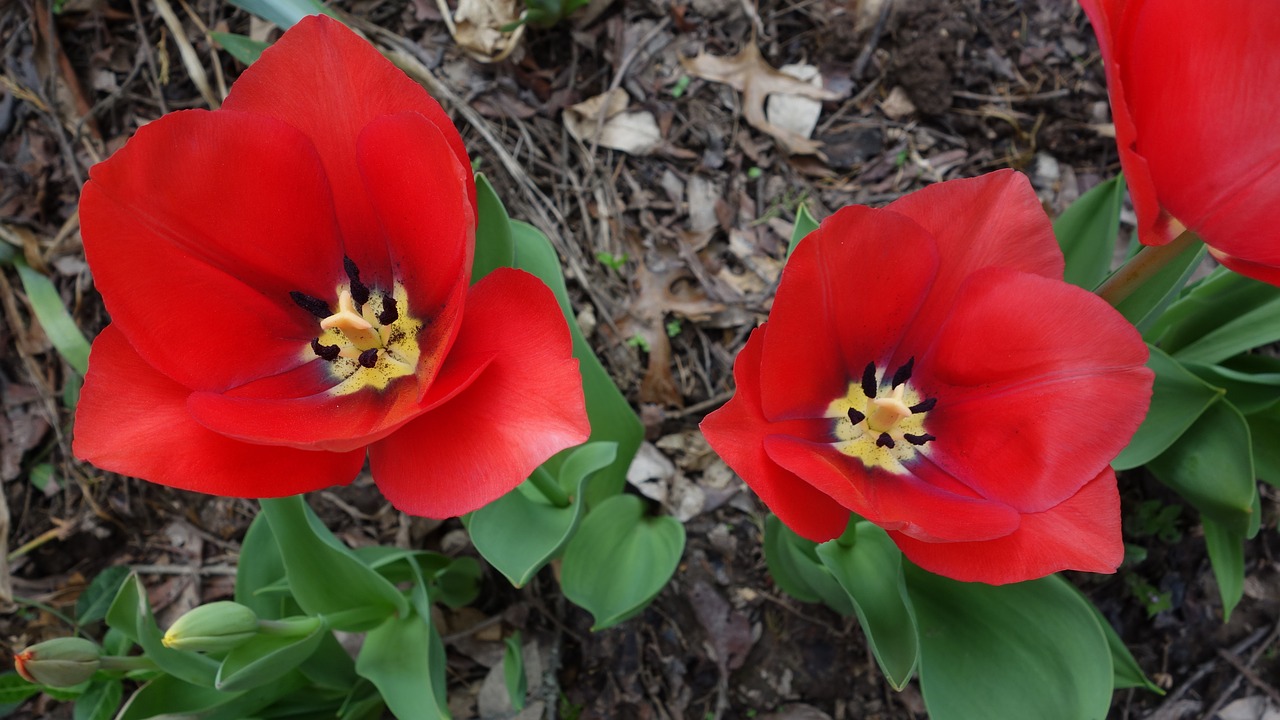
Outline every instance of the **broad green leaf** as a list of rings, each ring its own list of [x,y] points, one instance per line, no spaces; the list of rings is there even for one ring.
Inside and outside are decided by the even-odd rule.
[[[517,630],[514,634],[505,639],[505,646],[503,660],[504,679],[512,707],[517,711],[524,709],[527,692],[527,680],[523,660],[521,634]]]
[[[1242,313],[1171,354],[1184,361],[1209,364],[1216,363],[1248,350],[1280,340],[1280,289],[1272,288],[1277,293],[1272,299],[1253,309]]]
[[[1220,400],[1209,407],[1175,444],[1148,464],[1148,468],[1163,483],[1175,491],[1204,515],[1237,534],[1246,534],[1251,521],[1253,497],[1257,490],[1251,457],[1251,441],[1249,428],[1240,412],[1226,400]]]
[[[209,34],[222,48],[236,59],[245,65],[250,65],[256,61],[264,50],[270,46],[268,42],[259,41],[243,35],[232,33],[213,31]]]
[[[73,720],[111,720],[115,715],[121,704],[123,697],[123,689],[122,684],[119,680],[109,679],[94,682],[82,696],[75,701],[73,712]]]
[[[1256,356],[1240,356],[1244,358],[1256,358],[1263,363],[1237,362],[1237,365],[1263,365],[1260,372],[1247,372],[1221,365],[1205,365],[1197,363],[1182,363],[1185,367],[1207,383],[1225,391],[1227,399],[1246,415],[1260,411],[1280,401],[1280,370],[1271,363],[1280,363],[1280,359],[1259,355]]]
[[[1117,305],[1117,310],[1140,330],[1145,331],[1175,299],[1208,252],[1205,246],[1193,243],[1166,266],[1154,274],[1140,287]]]
[[[334,711],[346,694],[310,687],[305,676],[298,672],[290,672],[270,683],[245,692],[231,693],[232,698],[215,709],[200,715],[200,720],[243,720],[247,718],[270,718],[277,717],[298,720],[309,717],[327,720],[334,717]],[[305,714],[310,708],[319,711],[314,715]]]
[[[1082,593],[1068,582],[1068,586],[1072,588],[1093,613],[1106,638],[1111,655],[1115,689],[1123,689],[1133,687],[1140,687],[1157,694],[1164,695],[1165,691],[1150,681],[1135,660],[1125,644],[1099,609]]]
[[[231,4],[260,17],[286,30],[303,18],[309,15],[322,14],[341,20],[334,12],[327,8],[318,0],[229,0]]]
[[[484,174],[478,172],[475,177],[477,197],[477,213],[478,223],[476,232],[475,251],[471,280],[473,284],[493,270],[500,267],[511,267],[514,263],[514,249],[510,220],[502,203]]]
[[[115,720],[146,720],[157,717],[190,715],[212,709],[237,698],[240,693],[225,693],[212,687],[190,684],[170,675],[161,675],[145,685],[130,697]]]
[[[856,525],[852,545],[847,545],[843,539],[823,543],[816,548],[818,556],[851,598],[860,623],[881,669],[895,690],[902,690],[911,679],[919,660],[919,640],[914,612],[907,594],[902,567],[902,554],[884,530],[869,522],[859,521]]]
[[[79,624],[85,625],[104,619],[108,610],[123,584],[130,574],[130,568],[122,565],[107,567],[95,577],[77,599],[76,606],[76,619]]]
[[[511,230],[516,253],[515,266],[539,277],[552,289],[566,318],[573,340],[573,354],[579,361],[591,431],[589,440],[617,443],[616,456],[612,464],[596,473],[585,493],[588,509],[621,491],[625,484],[626,472],[643,439],[643,427],[635,413],[597,358],[578,327],[569,299],[558,257],[549,240],[533,226],[517,221],[511,221]],[[568,457],[568,451],[562,451],[544,465],[555,477],[559,475],[559,465]]]
[[[644,501],[637,496],[622,494],[609,498],[590,511],[565,549],[561,569],[561,586],[566,597],[591,613],[594,619],[593,630],[604,629],[620,622],[641,611],[672,577],[682,554],[685,537],[683,526],[672,517],[645,517]]]
[[[1232,611],[1243,597],[1244,569],[1244,549],[1245,533],[1219,523],[1207,516],[1202,516],[1202,522],[1207,550],[1223,604],[1224,613],[1223,622],[1227,622]]]
[[[353,659],[331,633],[324,633],[317,648],[307,660],[298,668],[311,685],[323,688],[346,691],[357,681]]]
[[[816,603],[821,602],[842,615],[846,616],[855,613],[851,598],[817,555],[816,543],[800,536],[789,528],[775,515],[769,514],[765,519],[764,542],[764,554],[771,575],[779,587],[793,597],[804,602]]]
[[[318,648],[322,639],[329,632],[324,622],[316,617],[314,627],[310,633],[299,636],[286,636],[262,634],[231,650],[219,666],[215,686],[224,691],[240,691],[262,686],[274,682],[306,661]]]
[[[1222,391],[1211,386],[1186,369],[1176,360],[1154,346],[1149,346],[1150,356],[1147,365],[1155,374],[1151,404],[1146,416],[1128,445],[1111,464],[1117,470],[1131,469],[1145,464],[1169,448],[1196,420],[1204,411],[1221,397]]]
[[[242,542],[236,570],[235,601],[252,609],[261,619],[278,619],[284,616],[284,595],[260,592],[265,588],[281,583],[285,578],[285,567],[270,524],[264,513],[259,513],[251,523]]]
[[[1168,352],[1176,354],[1183,348],[1241,316],[1280,296],[1280,289],[1238,274],[1221,267],[1188,289],[1151,325],[1148,336]]]
[[[952,581],[906,564],[906,583],[920,629],[920,685],[931,720],[970,720],[992,718],[1034,718],[1038,720],[1100,720],[1106,717],[1113,690],[1113,670],[1108,642],[1091,609],[1060,577],[1052,576],[1035,581],[999,586]]]
[[[1264,481],[1276,487],[1280,487],[1280,442],[1270,441],[1268,439],[1280,438],[1280,402],[1246,417],[1252,438],[1258,438],[1257,442],[1252,443],[1254,465],[1257,476]]]
[[[571,506],[562,508],[552,505],[543,494],[526,482],[511,492],[469,515],[468,528],[473,543],[482,556],[517,587],[523,586],[543,567],[561,552],[579,524],[584,506],[582,498],[585,484],[595,472],[611,464],[616,456],[616,445],[612,443],[588,443],[572,450],[560,467],[559,484],[572,498]]]
[[[431,598],[455,609],[471,603],[478,596],[483,569],[477,560],[470,557],[460,557],[451,560],[447,566],[433,573],[429,579],[433,591]]]
[[[0,673],[0,704],[11,704],[20,703],[40,692],[40,686],[29,682],[14,672]]]
[[[1119,175],[1092,188],[1068,207],[1053,223],[1053,230],[1065,257],[1064,281],[1092,291],[1106,276],[1114,254],[1125,187],[1124,176]]]
[[[796,214],[796,219],[793,227],[793,231],[788,248],[787,258],[794,252],[800,241],[819,226],[818,221],[813,217],[808,208],[807,204],[802,203],[797,207]]]
[[[155,621],[145,590],[136,573],[125,580],[105,617],[108,625],[121,631],[142,647],[146,655],[163,671],[187,683],[205,687],[213,687],[217,668],[217,662],[203,655],[169,648],[162,643],[162,635]]]
[[[292,594],[307,615],[324,615],[334,629],[352,631],[364,631],[389,615],[406,616],[409,604],[397,588],[362,562],[347,548],[341,545],[314,517],[300,495],[285,498],[263,499],[261,504],[279,548]]]
[[[356,664],[357,672],[377,687],[390,710],[398,720],[432,720],[449,717],[444,685],[445,653],[439,634],[416,612],[402,618],[391,618],[369,632],[359,653]]]
[[[20,256],[14,256],[13,261],[34,314],[50,342],[67,363],[82,376],[87,372],[90,345],[88,341],[70,316],[56,288],[48,278],[30,267]]]

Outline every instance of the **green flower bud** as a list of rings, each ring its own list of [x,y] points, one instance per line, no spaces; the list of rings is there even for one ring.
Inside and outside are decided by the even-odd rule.
[[[178,619],[163,636],[162,641],[166,647],[182,650],[212,653],[229,651],[257,635],[259,631],[258,619],[254,611],[246,606],[234,602],[222,601],[212,603],[195,608]]]
[[[30,682],[57,688],[73,687],[89,679],[100,668],[101,648],[93,642],[78,637],[66,637],[49,640],[27,648],[15,656],[15,668],[20,675]]]

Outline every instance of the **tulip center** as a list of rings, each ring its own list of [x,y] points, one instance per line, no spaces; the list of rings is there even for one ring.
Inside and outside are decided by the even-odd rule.
[[[909,382],[914,363],[914,357],[889,376],[886,368],[883,374],[873,362],[867,365],[860,380],[849,384],[846,394],[833,400],[827,408],[826,415],[833,423],[834,446],[842,453],[857,458],[868,468],[876,467],[894,472],[905,472],[904,463],[916,457],[935,437],[924,430],[928,413],[936,404],[936,399],[925,399]]]
[[[323,300],[298,292],[290,294],[295,303],[319,319],[317,337],[310,342],[307,354],[327,361],[329,370],[336,382],[332,392],[339,395],[349,394],[365,388],[383,390],[396,378],[415,375],[420,354],[418,334],[424,324],[403,311],[408,305],[407,291],[398,282],[390,291],[371,288],[360,280],[358,268],[348,257],[343,262],[349,281],[335,288],[336,307]]]

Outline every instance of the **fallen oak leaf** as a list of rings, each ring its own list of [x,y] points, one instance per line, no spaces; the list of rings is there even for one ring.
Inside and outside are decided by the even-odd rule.
[[[765,115],[764,102],[770,94],[781,93],[819,100],[836,100],[840,94],[810,84],[778,70],[767,63],[761,55],[758,47],[752,42],[744,47],[737,55],[729,57],[712,55],[702,52],[692,58],[681,58],[681,64],[688,73],[700,78],[729,85],[743,94],[743,115],[750,125],[770,135],[788,152],[793,154],[822,156],[821,143],[770,123]]]
[[[638,156],[648,155],[663,142],[661,133],[653,114],[646,111],[638,112],[625,112],[631,100],[625,90],[615,88],[603,94],[595,96],[575,105],[565,108],[563,116],[564,125],[571,135],[584,144],[592,143]]]

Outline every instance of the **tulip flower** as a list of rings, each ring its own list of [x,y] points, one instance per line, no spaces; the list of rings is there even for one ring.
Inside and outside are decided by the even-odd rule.
[[[1276,92],[1280,85],[1280,12],[1274,3],[1254,0],[1224,0],[1208,3],[1191,0],[1080,0],[1097,34],[1105,68],[1120,158],[1138,218],[1139,237],[1145,245],[1165,245],[1185,227],[1207,243],[1213,256],[1233,271],[1280,286],[1280,237],[1270,215],[1280,203],[1280,134],[1275,133],[1275,116],[1280,107]]]
[[[15,668],[19,675],[30,682],[56,688],[72,687],[90,679],[102,664],[102,649],[93,642],[78,637],[65,637],[45,641],[25,649],[15,655]]]
[[[790,529],[816,542],[831,540],[844,531],[851,512],[884,528],[910,560],[928,570],[957,580],[1000,584],[1037,578],[1062,569],[1113,572],[1123,558],[1117,485],[1109,463],[1127,443],[1146,413],[1154,375],[1143,366],[1148,353],[1137,331],[1099,297],[1062,281],[1063,260],[1044,212],[1024,176],[1006,170],[973,179],[935,184],[879,209],[852,206],[836,213],[800,243],[785,267],[768,322],[753,331],[735,363],[736,395],[701,424],[710,444]]]
[[[586,440],[589,431],[580,379],[564,317],[548,287],[524,271],[500,268],[470,287],[476,222],[474,185],[465,147],[440,105],[364,41],[332,19],[313,17],[300,21],[239,78],[221,110],[175,112],[145,126],[115,155],[92,169],[80,203],[85,253],[112,322],[95,341],[77,415],[74,443],[76,456],[109,470],[174,487],[227,496],[279,497],[352,481],[368,458],[374,480],[394,506],[417,515],[444,517],[472,511],[510,490],[553,453]]]

